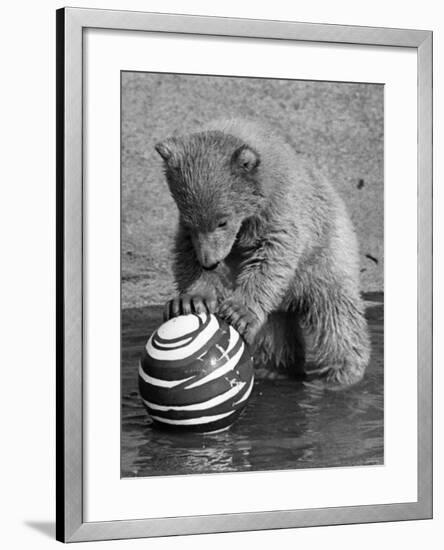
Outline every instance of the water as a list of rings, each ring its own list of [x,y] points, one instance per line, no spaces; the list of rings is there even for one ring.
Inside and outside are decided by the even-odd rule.
[[[121,472],[123,477],[244,471],[255,471],[383,464],[383,293],[373,293],[365,296],[368,303],[367,314],[372,341],[372,356],[364,380],[352,388],[341,391],[325,391],[305,386],[298,381],[256,381],[246,410],[229,431],[211,435],[165,433],[154,429],[141,403],[137,389],[138,359],[149,334],[161,323],[163,309],[159,306],[122,310],[122,409]]]

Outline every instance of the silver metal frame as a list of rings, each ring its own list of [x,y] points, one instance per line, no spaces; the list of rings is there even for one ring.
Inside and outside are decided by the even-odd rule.
[[[57,11],[57,312],[57,385],[56,538],[65,542],[238,531],[432,518],[432,31],[427,31],[254,20],[107,10],[65,8]],[[252,513],[225,514],[152,519],[94,522],[83,522],[82,389],[83,341],[82,327],[83,273],[82,137],[83,66],[82,41],[83,30],[93,28],[291,40],[331,43],[409,47],[417,49],[418,69],[418,502]]]

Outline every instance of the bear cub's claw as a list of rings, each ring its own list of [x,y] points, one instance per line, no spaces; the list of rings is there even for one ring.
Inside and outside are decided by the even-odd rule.
[[[164,322],[180,315],[186,315],[192,313],[214,313],[217,305],[216,299],[210,296],[186,294],[182,294],[167,302],[164,308]]]
[[[223,302],[219,309],[218,313],[242,335],[247,344],[251,345],[260,329],[262,324],[258,316],[241,302],[233,298],[229,298]]]

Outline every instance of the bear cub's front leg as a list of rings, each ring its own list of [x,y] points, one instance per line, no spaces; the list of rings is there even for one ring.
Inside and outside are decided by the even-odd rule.
[[[247,344],[252,345],[256,336],[264,324],[265,317],[259,315],[238,298],[234,296],[225,300],[219,308],[218,313],[242,335]]]

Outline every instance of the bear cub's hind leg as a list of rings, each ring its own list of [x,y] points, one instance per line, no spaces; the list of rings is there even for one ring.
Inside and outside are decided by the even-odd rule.
[[[298,317],[294,312],[279,311],[270,314],[265,324],[257,336],[253,348],[253,356],[256,378],[273,380],[279,378],[303,378],[305,362],[305,345]]]
[[[344,289],[336,291],[333,297],[323,293],[313,300],[312,306],[307,313],[304,323],[311,340],[310,344],[312,357],[316,367],[311,373],[318,377],[321,385],[330,389],[343,388],[359,382],[362,378],[369,359],[370,347],[367,325],[364,315],[364,308],[360,297],[347,294]]]

